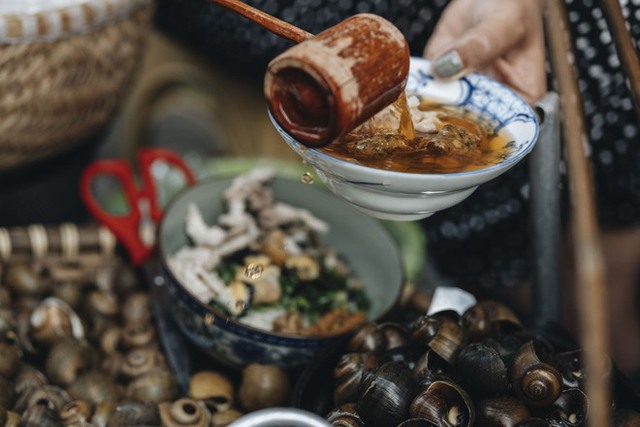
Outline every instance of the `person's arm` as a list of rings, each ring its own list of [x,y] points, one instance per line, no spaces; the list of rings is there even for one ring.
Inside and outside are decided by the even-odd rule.
[[[425,48],[425,56],[433,60],[433,70],[436,77],[452,79],[470,71],[478,71],[488,74],[513,88],[532,104],[546,93],[545,55],[542,0],[452,0],[445,10]]]

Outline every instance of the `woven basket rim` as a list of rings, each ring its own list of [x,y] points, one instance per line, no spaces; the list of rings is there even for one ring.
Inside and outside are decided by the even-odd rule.
[[[110,23],[127,17],[134,11],[140,8],[151,4],[153,0],[79,0],[72,5],[44,10],[36,12],[10,13],[0,15],[0,45],[7,44],[21,44],[42,41],[50,42],[78,34],[88,33]]]

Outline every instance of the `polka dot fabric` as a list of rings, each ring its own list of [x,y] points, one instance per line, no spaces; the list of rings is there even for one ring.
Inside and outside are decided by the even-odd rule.
[[[599,217],[604,227],[626,227],[640,225],[640,139],[638,122],[606,21],[598,0],[566,0],[576,52],[587,123],[590,130],[590,151],[593,158]],[[524,282],[530,275],[530,240],[528,182],[528,163],[523,162],[500,177],[481,187],[463,203],[424,220],[430,257],[442,274],[457,283],[490,289]],[[260,86],[268,61],[292,45],[238,15],[200,0],[159,0],[156,18],[160,28],[218,63],[226,64],[249,76],[251,82]],[[248,0],[247,3],[313,33],[317,33],[356,13],[369,12],[384,16],[396,25],[407,37],[413,55],[421,55],[424,46],[446,4],[447,0],[373,0],[367,1],[345,0]],[[640,0],[620,0],[632,34],[636,41],[640,41]]]

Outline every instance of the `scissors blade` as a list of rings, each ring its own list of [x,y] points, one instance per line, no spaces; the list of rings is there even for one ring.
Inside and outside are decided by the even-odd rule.
[[[156,321],[160,343],[163,348],[168,364],[176,376],[177,381],[184,395],[188,395],[191,370],[191,363],[189,347],[169,311],[169,302],[168,291],[165,284],[165,279],[162,274],[157,260],[153,259],[146,261],[143,269],[150,291],[152,308]]]

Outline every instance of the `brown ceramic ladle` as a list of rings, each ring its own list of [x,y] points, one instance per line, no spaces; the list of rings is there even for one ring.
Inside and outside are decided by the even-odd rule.
[[[264,92],[270,112],[281,127],[299,142],[310,147],[320,147],[335,141],[396,100],[403,91],[408,77],[410,53],[407,41],[403,35],[392,23],[374,14],[361,14],[355,15],[316,35],[310,33],[236,0],[209,0],[244,16],[280,36],[297,44],[276,57],[269,63],[264,82]]]

